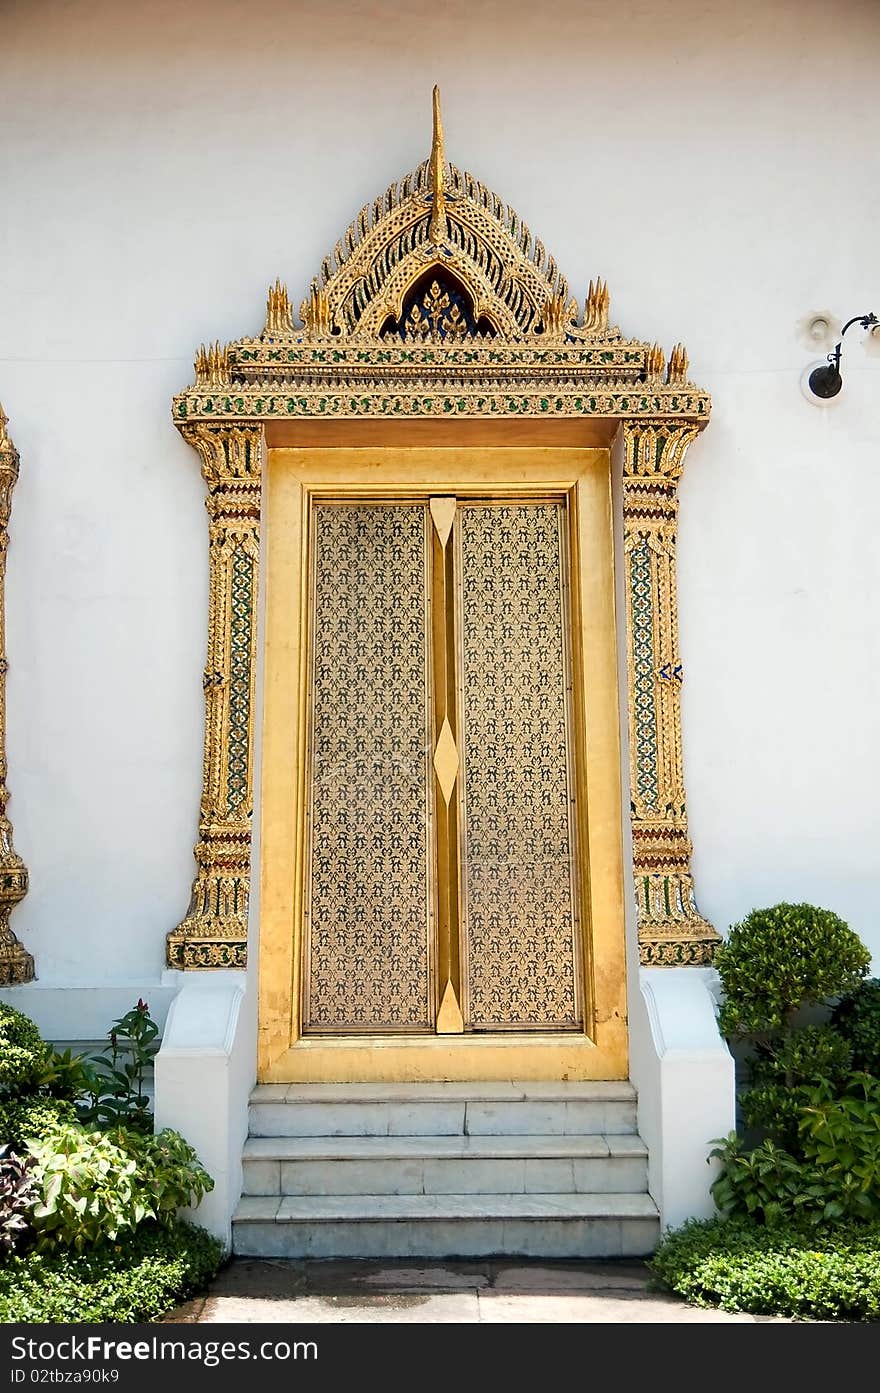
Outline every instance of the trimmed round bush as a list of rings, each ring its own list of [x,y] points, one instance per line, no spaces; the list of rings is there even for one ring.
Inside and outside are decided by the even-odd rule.
[[[17,1093],[25,1091],[42,1069],[48,1049],[36,1026],[27,1016],[4,1003],[0,1003],[0,1092]]]
[[[102,1244],[80,1254],[33,1251],[0,1265],[0,1323],[59,1323],[142,1322],[155,1319],[204,1288],[222,1263],[222,1244],[205,1231],[179,1221],[169,1228],[146,1223],[121,1244]]]
[[[853,1068],[880,1076],[880,979],[875,978],[865,981],[839,1001],[832,1014],[833,1024],[853,1049]]]
[[[664,1285],[691,1303],[728,1310],[816,1320],[870,1321],[880,1317],[880,1223],[843,1225],[811,1230],[790,1226],[763,1227],[746,1220],[692,1221],[666,1235],[649,1266]]]
[[[837,914],[814,905],[784,903],[751,912],[742,922],[733,926],[727,939],[718,952],[716,963],[726,996],[719,1017],[722,1030],[733,1037],[771,1035],[789,1027],[799,1008],[853,991],[869,969],[870,953],[858,936]]]
[[[25,1150],[28,1142],[40,1140],[60,1122],[75,1122],[75,1108],[69,1101],[40,1095],[26,1095],[22,1097],[8,1099],[0,1104],[0,1143],[6,1142],[19,1152]]]

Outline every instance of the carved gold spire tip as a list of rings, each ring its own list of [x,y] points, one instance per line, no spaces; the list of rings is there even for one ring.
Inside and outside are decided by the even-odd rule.
[[[275,284],[268,289],[266,315],[264,334],[282,333],[291,331],[293,327],[292,308],[286,286],[277,277]]]
[[[444,190],[445,162],[444,143],[440,102],[440,86],[435,84],[433,91],[433,127],[432,146],[429,164],[429,172],[432,197],[432,209],[429,232],[431,243],[438,244],[446,238],[445,195]]]
[[[610,296],[606,282],[600,278],[594,283],[591,279],[585,305],[584,318],[584,328],[601,332],[607,330],[610,302]]]
[[[670,385],[682,385],[686,383],[689,365],[688,355],[683,345],[679,343],[672,348],[669,360],[667,380]]]
[[[217,341],[207,346],[201,344],[194,359],[195,381],[198,386],[220,386],[228,382],[230,369],[228,346]]]
[[[331,331],[330,309],[325,291],[318,283],[317,279],[312,280],[309,297],[302,301],[300,310],[303,324],[310,337],[317,337],[328,335]]]
[[[659,381],[662,377],[666,364],[665,355],[660,345],[655,342],[650,347],[646,355],[646,376],[648,381]]]

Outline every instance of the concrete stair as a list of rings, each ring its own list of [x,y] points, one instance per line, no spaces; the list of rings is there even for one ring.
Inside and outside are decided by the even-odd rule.
[[[651,1252],[659,1238],[659,1215],[647,1191],[647,1151],[636,1130],[636,1095],[630,1083],[260,1085],[251,1094],[249,1137],[243,1155],[243,1194],[233,1222],[233,1250],[240,1255],[274,1257],[453,1257],[507,1255],[562,1258],[636,1256]]]

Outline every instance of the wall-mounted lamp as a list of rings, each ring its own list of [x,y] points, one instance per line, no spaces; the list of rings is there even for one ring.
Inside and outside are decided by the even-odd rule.
[[[838,396],[841,391],[843,383],[840,367],[843,337],[852,325],[858,324],[864,329],[874,329],[880,322],[873,311],[852,318],[845,323],[840,333],[840,338],[832,352],[828,354],[825,363],[810,364],[802,376],[801,383],[804,394],[814,405],[824,405]]]

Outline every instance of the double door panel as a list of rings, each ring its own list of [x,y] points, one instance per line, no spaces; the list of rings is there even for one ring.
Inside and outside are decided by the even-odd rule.
[[[575,1031],[583,1025],[583,973],[578,866],[569,561],[571,524],[568,496],[462,496],[426,493],[419,497],[316,498],[308,519],[308,640],[302,1016],[304,1035]]]

